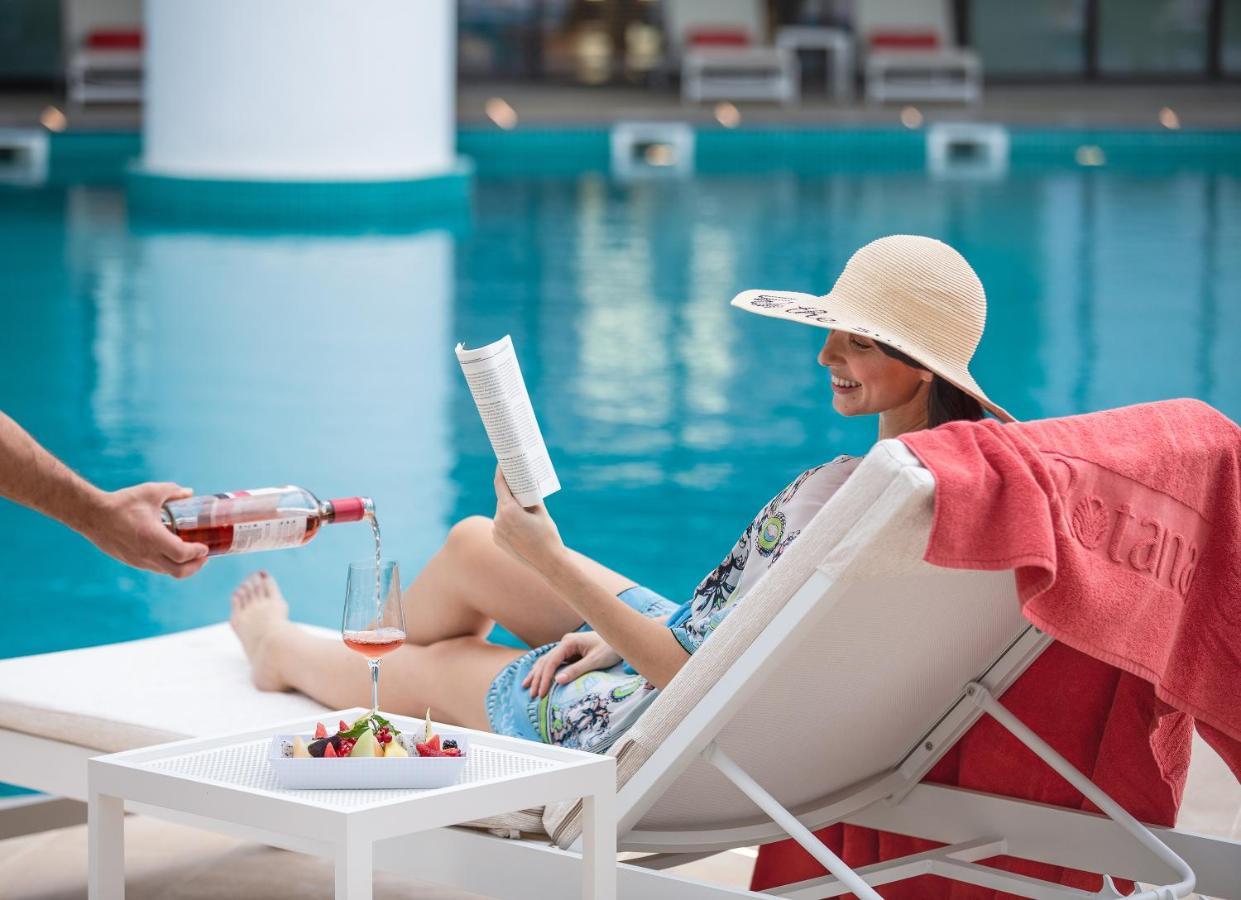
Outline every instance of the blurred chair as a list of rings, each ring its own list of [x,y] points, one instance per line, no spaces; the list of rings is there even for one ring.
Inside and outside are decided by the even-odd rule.
[[[95,29],[86,33],[80,46],[72,51],[67,66],[67,94],[70,102],[79,106],[96,102],[138,103],[142,101],[143,64],[142,33],[139,29]]]
[[[707,100],[770,100],[789,104],[796,103],[799,97],[799,72],[795,51],[770,45],[765,3],[760,0],[669,0],[664,5],[665,26],[670,53],[676,54],[680,62],[682,99],[687,103]]]
[[[865,0],[856,4],[856,29],[862,55],[866,98],[868,102],[939,100],[975,103],[981,99],[982,69],[978,55],[971,50],[956,46],[953,4],[948,0]]]

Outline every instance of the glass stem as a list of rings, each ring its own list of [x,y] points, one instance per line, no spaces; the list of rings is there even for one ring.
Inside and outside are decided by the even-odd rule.
[[[368,659],[371,674],[372,686],[372,714],[377,713],[378,709],[378,694],[379,672],[380,659]]]

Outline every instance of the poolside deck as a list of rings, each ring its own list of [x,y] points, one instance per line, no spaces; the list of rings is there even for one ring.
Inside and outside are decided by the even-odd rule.
[[[974,120],[1049,127],[1160,128],[1160,109],[1171,108],[1184,129],[1241,129],[1241,83],[1142,85],[1068,83],[1064,84],[988,86],[979,105],[919,104],[925,122]],[[675,120],[714,125],[714,104],[682,105],[674,85],[657,89],[634,87],[592,87],[504,82],[466,82],[458,87],[458,122],[469,125],[490,123],[483,106],[490,97],[502,97],[518,113],[518,125],[595,124],[624,120]],[[797,106],[785,107],[770,103],[738,103],[742,125],[850,126],[899,124],[902,105],[869,106],[859,101],[835,103],[816,86],[809,88]],[[95,105],[81,110],[68,107],[60,90],[0,91],[0,126],[35,127],[49,105],[66,112],[68,129],[137,130],[141,124],[140,105]]]

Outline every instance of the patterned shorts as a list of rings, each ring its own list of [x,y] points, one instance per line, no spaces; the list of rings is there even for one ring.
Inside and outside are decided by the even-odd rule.
[[[486,697],[486,709],[493,732],[544,743],[552,743],[583,749],[593,749],[606,738],[609,744],[616,736],[606,734],[609,707],[623,702],[629,694],[642,689],[645,680],[623,662],[609,669],[590,673],[563,685],[553,683],[546,698],[532,698],[522,683],[537,659],[558,645],[554,642],[532,650],[507,665],[492,682]],[[631,607],[649,618],[665,618],[678,608],[675,603],[642,586],[635,586],[620,593],[617,597]],[[604,716],[602,727],[591,728],[578,724],[576,719],[566,726],[558,711],[581,709],[588,698],[597,698],[592,709],[601,708]],[[578,631],[592,631],[585,623]]]

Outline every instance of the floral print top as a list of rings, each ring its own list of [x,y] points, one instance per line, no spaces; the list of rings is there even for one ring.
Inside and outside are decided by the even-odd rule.
[[[805,471],[766,504],[745,530],[724,560],[700,582],[692,597],[675,612],[668,623],[674,635],[685,650],[692,654],[723,620],[740,599],[780,557],[824,504],[831,498],[861,461],[860,457],[841,456],[830,462]]]

